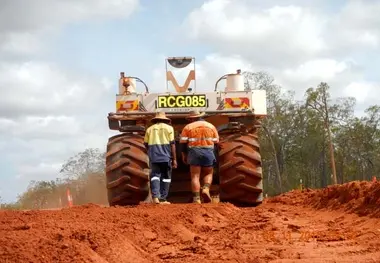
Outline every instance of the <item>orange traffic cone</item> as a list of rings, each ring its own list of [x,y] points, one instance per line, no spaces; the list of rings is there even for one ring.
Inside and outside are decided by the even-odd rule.
[[[71,194],[69,188],[67,188],[67,198],[69,207],[72,207],[73,206],[73,202]]]

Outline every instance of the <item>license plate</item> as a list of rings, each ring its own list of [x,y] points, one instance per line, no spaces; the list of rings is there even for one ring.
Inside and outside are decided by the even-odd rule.
[[[157,103],[157,108],[187,108],[202,107],[206,107],[206,95],[202,94],[203,95],[170,95],[158,96]]]

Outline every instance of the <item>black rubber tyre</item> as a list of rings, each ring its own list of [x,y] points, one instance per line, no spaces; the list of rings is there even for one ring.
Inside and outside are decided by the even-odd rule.
[[[242,135],[238,134],[234,134],[221,138],[219,154],[219,167],[220,189],[220,200],[223,202],[229,202],[236,205],[243,206],[255,206],[261,204],[263,199],[262,165],[259,142],[258,139],[257,134],[246,134]]]
[[[120,205],[137,205],[142,201],[146,200],[149,194],[149,165],[147,153],[143,143],[144,137],[140,135],[130,134],[123,134],[110,137],[107,145],[106,164],[106,177],[109,206]]]

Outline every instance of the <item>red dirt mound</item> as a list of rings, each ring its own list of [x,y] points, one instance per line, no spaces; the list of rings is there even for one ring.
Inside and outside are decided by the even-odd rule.
[[[265,203],[257,208],[237,208],[229,204],[208,204],[204,205],[188,204],[158,205],[146,204],[135,207],[101,207],[93,204],[67,209],[43,211],[0,211],[0,262],[36,262],[40,263],[51,262],[111,262],[124,263],[167,262],[178,263],[199,262],[212,263],[221,262],[225,263],[250,262],[308,262],[352,262],[359,263],[380,262],[380,219],[361,218],[338,211],[322,211],[276,203]],[[298,200],[297,196],[292,197]]]
[[[363,181],[354,181],[346,184],[329,186],[323,189],[319,189],[313,190],[314,189],[298,190],[292,191],[276,197],[268,199],[266,202],[271,203],[279,203],[291,205],[301,205],[319,209],[327,209],[331,210],[344,209],[346,212],[355,213],[362,216],[380,217],[380,182],[378,181],[373,182]]]

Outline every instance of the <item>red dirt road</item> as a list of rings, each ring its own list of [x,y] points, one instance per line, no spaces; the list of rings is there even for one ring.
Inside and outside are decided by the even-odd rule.
[[[0,211],[0,262],[182,262],[309,262],[380,262],[380,183],[354,182],[349,184],[316,191],[291,192],[279,197],[269,199],[262,205],[256,208],[238,208],[228,204],[218,204],[198,205],[192,204],[155,206],[147,203],[138,207],[116,208],[91,205],[56,211]]]

